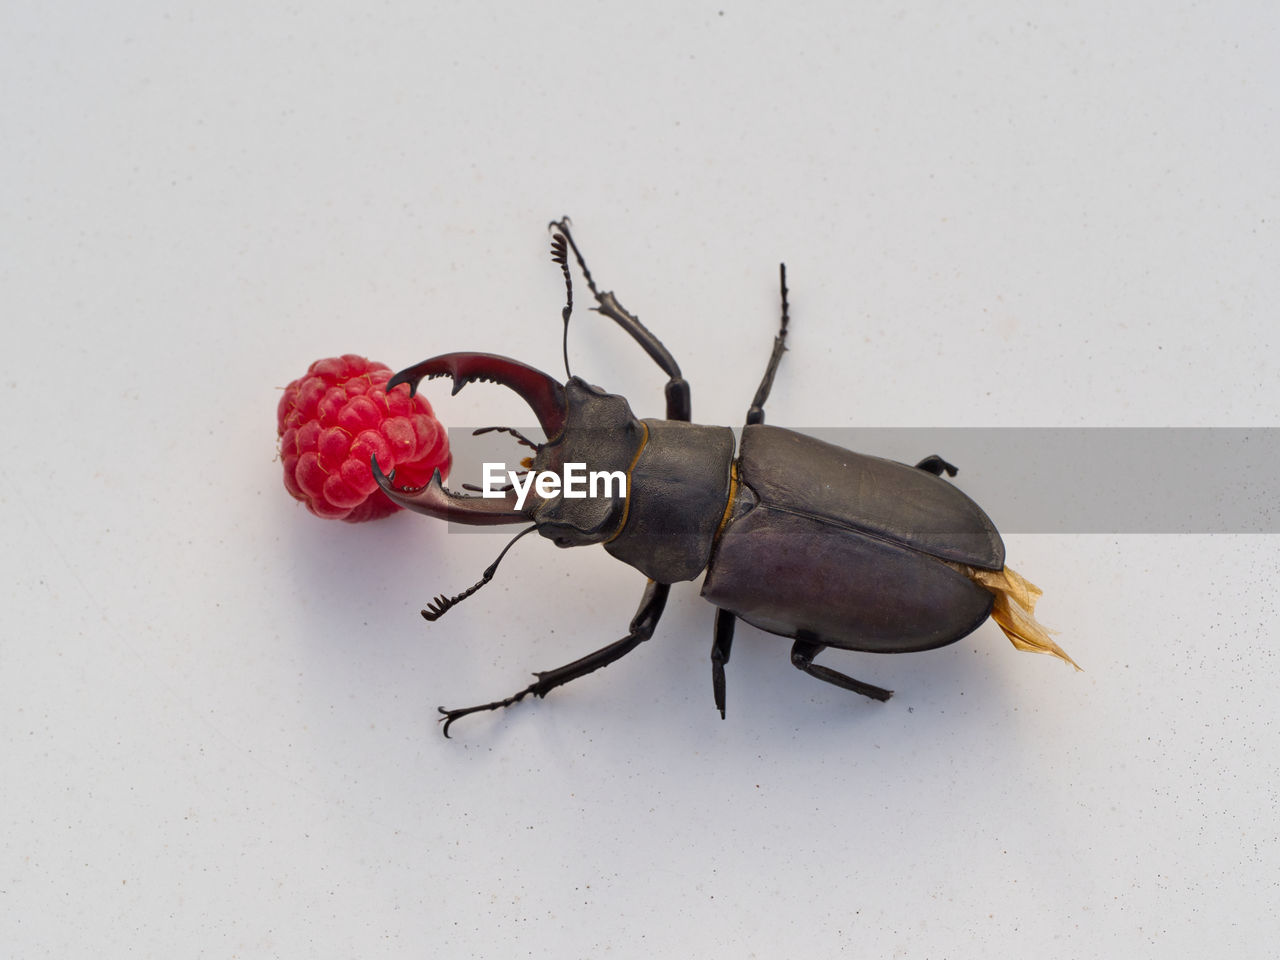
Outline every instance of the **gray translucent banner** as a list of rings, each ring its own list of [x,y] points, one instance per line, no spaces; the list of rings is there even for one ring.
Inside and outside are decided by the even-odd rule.
[[[797,430],[825,442],[861,453],[913,464],[934,453],[960,468],[952,482],[978,503],[1003,533],[1138,534],[1161,533],[1280,533],[1280,428],[819,428]],[[517,470],[521,459],[534,452],[503,435],[470,436],[470,430],[450,430],[455,465],[446,487],[460,492],[464,482],[480,485],[482,462],[502,462]],[[543,439],[536,427],[522,430],[530,439]],[[451,523],[452,531],[478,529]]]

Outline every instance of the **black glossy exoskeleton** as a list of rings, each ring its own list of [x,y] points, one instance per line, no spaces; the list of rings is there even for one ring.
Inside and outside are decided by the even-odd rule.
[[[725,675],[736,618],[792,640],[792,664],[816,678],[882,701],[892,693],[813,662],[825,647],[886,653],[921,651],[955,642],[974,630],[993,613],[1017,646],[1025,646],[1000,612],[1020,597],[1028,620],[1038,591],[1004,568],[1004,546],[996,529],[978,505],[941,477],[957,469],[933,455],[913,467],[849,451],[791,431],[765,425],[763,409],[785,347],[788,319],[785,266],[781,268],[782,319],[765,372],[748,414],[739,445],[728,427],[692,425],[689,387],[666,347],[609,292],[599,292],[564,219],[553,223],[553,256],[563,269],[568,295],[563,314],[566,332],[573,303],[568,254],[571,249],[602,314],[619,323],[666,373],[666,419],[637,420],[626,401],[572,376],[564,383],[508,357],[458,352],[429,359],[397,374],[386,387],[448,375],[455,393],[474,379],[508,385],[530,405],[548,439],[540,444],[517,437],[536,450],[530,469],[561,474],[566,463],[584,464],[592,471],[624,471],[627,489],[588,498],[530,495],[522,506],[511,489],[502,498],[463,496],[444,489],[438,473],[424,489],[400,489],[373,463],[374,474],[385,493],[400,505],[436,518],[470,524],[526,523],[561,546],[599,544],[650,579],[627,636],[563,667],[536,674],[536,681],[504,700],[442,712],[445,732],[462,715],[509,706],[530,694],[544,697],[550,690],[616,661],[652,636],[673,583],[705,576],[701,594],[718,608],[711,654],[715,707],[725,716]],[[439,597],[423,615],[432,621],[492,578],[501,554],[478,584],[454,598]],[[1025,647],[1060,653],[1027,640]],[[1025,590],[1005,585],[1006,574]]]

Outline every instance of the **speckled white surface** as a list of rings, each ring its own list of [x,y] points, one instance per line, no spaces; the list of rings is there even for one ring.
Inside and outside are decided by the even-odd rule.
[[[703,422],[740,423],[774,333],[776,261],[789,261],[795,328],[769,408],[771,422],[799,426],[1280,426],[1278,14],[1268,3],[1016,5],[773,5],[392,4],[7,6],[0,15],[0,282],[6,319],[0,677],[0,952],[15,957],[797,956],[1268,957],[1277,924],[1277,536],[1008,536],[1010,563],[1046,589],[1040,612],[1086,672],[1013,652],[993,626],[929,655],[828,660],[899,693],[888,705],[866,703],[791,670],[784,641],[741,627],[729,671],[729,720],[714,715],[707,658],[713,615],[692,586],[676,590],[655,640],[620,664],[538,702],[437,733],[433,709],[506,695],[527,677],[620,636],[640,594],[640,575],[593,551],[522,542],[487,590],[432,627],[416,615],[428,597],[472,583],[501,541],[453,534],[408,515],[359,529],[317,521],[286,499],[273,457],[276,390],[318,356],[357,350],[399,367],[444,350],[496,350],[558,372],[560,279],[547,260],[546,220],[570,212],[597,276],[662,336],[683,365]],[[572,335],[574,368],[658,414],[662,378],[624,337],[581,310]],[[510,398],[473,388],[431,393],[449,423],[476,424],[520,416]],[[1155,464],[1150,483],[1179,483],[1177,465]]]

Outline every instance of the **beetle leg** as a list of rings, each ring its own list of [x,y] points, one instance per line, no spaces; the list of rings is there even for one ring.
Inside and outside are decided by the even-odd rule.
[[[786,280],[785,264],[780,264],[781,323],[779,332],[775,338],[770,358],[764,375],[756,393],[748,413],[746,423],[750,425],[764,423],[764,412],[763,407],[771,390],[776,372],[782,356],[786,349],[785,344],[789,320],[788,291]]]
[[[678,364],[665,346],[639,319],[620,304],[613,292],[599,290],[571,233],[568,216],[548,225],[563,235],[571,249],[589,287],[598,304],[596,311],[611,319],[632,337],[669,377],[665,389],[667,420],[691,421],[691,399],[689,385],[683,378]]]
[[[448,738],[450,725],[461,717],[474,713],[504,708],[514,704],[531,694],[540,698],[556,688],[608,665],[626,655],[641,643],[651,638],[664,609],[670,586],[649,581],[636,614],[631,622],[628,635],[571,663],[546,672],[535,673],[536,681],[510,697],[489,703],[461,709],[439,708],[444,734]]]
[[[717,608],[711,657],[713,676],[713,689],[715,704],[722,718],[725,719],[725,706],[726,682],[724,666],[729,662],[736,620],[735,615],[721,608]]]
[[[814,658],[825,649],[826,645],[811,640],[797,639],[792,647],[791,656],[792,664],[804,672],[821,680],[876,700],[887,701],[892,695],[892,691],[862,682],[824,666],[813,663]]]
[[[958,468],[943,459],[939,456],[935,454],[922,459],[915,467],[924,470],[937,476],[941,477],[944,471],[949,476],[954,477],[958,472]]]

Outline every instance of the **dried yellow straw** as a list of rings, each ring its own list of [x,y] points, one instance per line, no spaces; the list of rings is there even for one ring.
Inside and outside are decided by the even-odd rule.
[[[1017,650],[1054,655],[1079,670],[1079,666],[1050,636],[1051,632],[1036,620],[1033,614],[1036,603],[1042,594],[1040,589],[1006,566],[1000,571],[983,570],[962,564],[947,562],[952,567],[995,595],[991,616]]]

